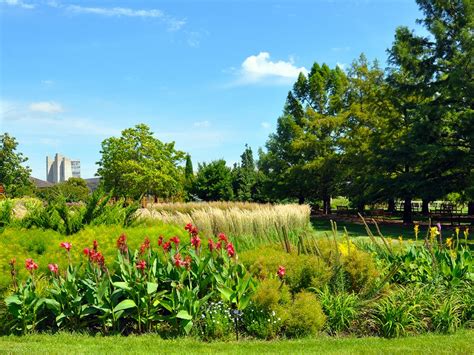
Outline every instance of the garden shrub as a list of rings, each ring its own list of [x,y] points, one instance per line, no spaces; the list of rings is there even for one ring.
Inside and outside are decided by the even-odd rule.
[[[234,317],[232,313],[232,309],[228,305],[221,301],[215,302],[211,301],[203,307],[201,315],[196,324],[196,335],[206,341],[228,339],[235,336],[234,331]]]
[[[438,332],[445,333],[452,333],[458,329],[461,323],[461,308],[458,302],[457,296],[452,295],[446,295],[439,299],[434,300],[436,307],[432,310],[431,317],[432,326],[433,330]]]
[[[285,281],[288,285],[292,293],[312,287],[319,289],[325,286],[332,276],[331,269],[321,258],[311,255],[298,255],[294,252],[288,253],[284,251],[279,246],[269,246],[245,252],[239,255],[242,261],[257,278],[262,279],[268,278],[275,275],[279,266],[283,265],[286,269]]]
[[[316,334],[323,329],[326,319],[326,317],[323,312],[321,306],[316,297],[315,294],[307,291],[303,291],[296,294],[293,302],[286,310],[287,314],[284,321],[284,334],[290,337],[302,337]]]

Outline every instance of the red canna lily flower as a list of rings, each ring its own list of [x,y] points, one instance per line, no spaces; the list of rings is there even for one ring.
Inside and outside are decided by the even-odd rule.
[[[220,250],[222,247],[222,242],[220,241],[215,244],[215,249]]]
[[[182,266],[183,261],[181,260],[181,256],[178,252],[173,258],[173,261],[176,267],[178,267]]]
[[[87,256],[89,256],[93,250],[92,251],[88,248],[84,248],[83,251],[83,253]]]
[[[277,275],[280,279],[283,279],[284,275],[285,275],[286,271],[285,267],[280,265],[278,268]]]
[[[212,239],[209,239],[208,242],[208,246],[211,253],[215,248],[216,250],[216,245]]]
[[[182,266],[183,266],[188,270],[190,270],[192,261],[192,259],[190,255],[187,255],[185,258],[184,262],[182,262]]]
[[[228,239],[226,235],[223,233],[219,233],[218,236],[218,240],[225,243],[226,244],[228,243]]]
[[[33,259],[29,258],[25,260],[25,265],[26,269],[30,271],[35,270],[38,268],[38,264],[33,261]]]
[[[177,245],[181,242],[180,241],[178,236],[173,236],[175,237],[170,238],[170,241],[174,243],[176,245]]]
[[[161,246],[163,243],[163,237],[161,234],[158,239],[158,246]]]
[[[142,271],[143,272],[146,268],[146,261],[142,260],[140,261],[136,264],[136,268]]]
[[[193,248],[198,249],[201,244],[201,240],[198,235],[196,235],[191,238],[191,244],[195,247]]]
[[[65,249],[66,249],[67,253],[68,251],[69,253],[72,246],[72,244],[68,242],[61,242],[60,244],[60,248],[61,247]]]
[[[58,272],[58,265],[56,264],[49,264],[48,267],[51,272],[55,274],[59,273]]]
[[[235,250],[233,244],[229,242],[226,247],[227,252],[229,257],[233,257],[235,254]]]
[[[162,245],[163,249],[165,252],[169,252],[171,249],[171,242],[167,241],[169,242],[166,242]]]
[[[95,239],[93,242],[93,250],[96,251],[98,250],[98,243]]]
[[[140,246],[140,249],[139,254],[141,255],[145,253],[150,247],[150,241],[148,237],[145,237],[144,243]]]
[[[128,251],[128,247],[126,241],[126,236],[125,234],[121,234],[119,238],[117,240],[117,247],[120,251],[123,255],[124,254]]]

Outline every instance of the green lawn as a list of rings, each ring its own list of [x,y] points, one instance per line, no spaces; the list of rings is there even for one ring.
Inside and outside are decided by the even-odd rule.
[[[6,337],[0,337],[0,353],[128,353],[238,353],[242,354],[253,353],[367,353],[374,354],[397,353],[401,354],[414,353],[429,353],[472,354],[474,350],[472,339],[474,335],[474,330],[462,330],[453,335],[426,335],[396,339],[368,338],[334,338],[324,337],[308,339],[285,341],[252,341],[207,343],[190,339],[163,340],[156,336],[150,335],[122,337],[116,336],[107,337],[66,334],[50,335],[33,335],[21,337],[10,336]]]

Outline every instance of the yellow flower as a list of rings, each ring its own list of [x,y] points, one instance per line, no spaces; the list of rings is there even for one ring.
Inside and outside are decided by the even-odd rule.
[[[460,232],[460,228],[458,227],[456,227],[455,230],[456,236],[458,237]]]
[[[430,237],[432,241],[438,234],[439,236],[439,231],[437,227],[431,227],[430,230]]]
[[[467,226],[464,231],[464,236],[466,239],[469,234],[469,229]]]
[[[420,225],[416,224],[414,225],[415,239],[416,240],[418,240],[419,226]]]
[[[349,245],[347,242],[344,242],[338,243],[338,249],[342,256],[348,256],[350,252],[354,251],[356,248],[356,246],[351,242],[353,241],[349,241]]]
[[[398,238],[400,243],[403,243],[403,236],[399,236]]]
[[[446,240],[446,244],[448,248],[451,248],[453,244],[453,238],[451,237],[452,238],[447,238]]]

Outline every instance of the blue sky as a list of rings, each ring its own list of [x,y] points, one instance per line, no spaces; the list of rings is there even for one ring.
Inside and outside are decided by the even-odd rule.
[[[384,65],[386,58],[386,50],[392,43],[395,28],[400,25],[416,27],[415,20],[421,16],[414,0],[212,1],[114,1],[110,0],[96,1],[0,0],[0,131],[9,133],[17,138],[20,150],[28,157],[33,176],[45,179],[45,157],[57,152],[81,161],[82,177],[94,176],[100,156],[100,144],[104,139],[138,123],[147,123],[160,140],[176,142],[176,147],[190,153],[196,169],[198,162],[224,158],[229,165],[238,160],[246,142],[256,151],[274,130],[288,93],[298,73],[309,69],[315,61],[345,68],[363,51],[370,60],[377,59]]]

